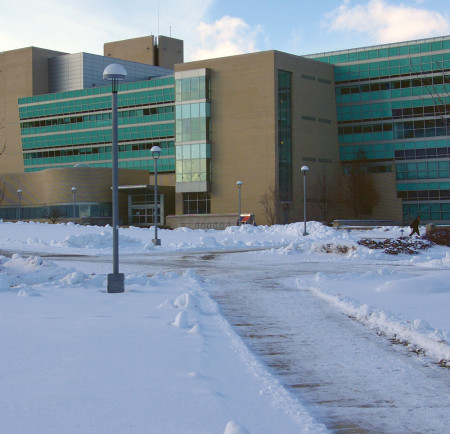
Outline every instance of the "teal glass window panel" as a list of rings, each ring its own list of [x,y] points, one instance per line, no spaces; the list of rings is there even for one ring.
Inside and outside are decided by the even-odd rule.
[[[181,118],[184,119],[190,118],[191,116],[190,104],[185,104],[180,107],[182,107],[182,111]]]
[[[191,155],[193,159],[197,159],[200,158],[200,144],[194,144],[192,145],[191,146]]]
[[[191,149],[190,145],[184,145],[186,146],[182,146],[182,158],[185,159],[190,159],[191,157]]]
[[[200,115],[200,104],[196,103],[197,104],[191,104],[191,111],[190,116],[193,117],[199,117]],[[204,105],[203,103],[202,105]]]

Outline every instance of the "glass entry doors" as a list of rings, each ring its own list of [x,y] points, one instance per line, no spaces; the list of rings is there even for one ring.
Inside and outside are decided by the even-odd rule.
[[[154,225],[154,196],[153,192],[148,194],[132,194],[128,196],[129,205],[128,209],[129,213],[129,219],[130,225],[140,227],[149,227]],[[164,225],[164,213],[162,212],[164,209],[164,196],[158,193],[158,209],[157,215],[158,225]]]

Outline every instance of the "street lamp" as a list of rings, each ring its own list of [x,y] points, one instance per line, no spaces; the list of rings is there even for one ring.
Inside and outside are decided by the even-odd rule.
[[[309,171],[309,167],[307,166],[302,166],[301,169],[301,170],[303,173],[304,198],[304,229],[303,236],[304,236],[308,235],[306,229],[306,185],[306,172]]]
[[[239,179],[236,183],[237,187],[238,187],[239,197],[239,207],[238,222],[238,226],[242,225],[241,224],[241,189],[243,182],[240,180]]]
[[[111,80],[112,88],[112,207],[113,241],[113,273],[108,275],[108,282],[107,287],[108,293],[117,293],[124,292],[124,274],[119,272],[119,254],[118,250],[119,244],[118,230],[119,224],[118,201],[118,113],[117,102],[118,82],[125,79],[127,75],[125,68],[119,64],[110,64],[105,69],[103,73],[103,80]]]
[[[18,189],[17,192],[19,200],[19,212],[18,219],[20,222],[21,218],[21,204],[22,190],[20,189]]]
[[[73,222],[75,225],[75,196],[77,189],[74,185],[71,189],[73,197]]]
[[[158,146],[153,146],[150,151],[154,160],[154,174],[155,178],[154,195],[154,239],[152,240],[155,246],[161,246],[161,240],[157,238],[158,218],[158,197],[157,174],[157,161],[161,154],[161,148]]]

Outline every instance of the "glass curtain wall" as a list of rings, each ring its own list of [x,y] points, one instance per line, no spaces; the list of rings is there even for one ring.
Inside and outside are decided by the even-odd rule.
[[[176,130],[175,136],[176,152],[176,193],[183,193],[183,207],[184,213],[209,213],[209,195],[211,176],[211,118],[209,69],[204,69],[178,72],[175,75],[175,108]]]
[[[51,168],[72,166],[78,163],[84,163],[94,167],[111,167],[111,87],[103,87],[56,93],[19,99],[20,121],[25,171],[30,172]],[[175,171],[174,108],[174,76],[123,84],[119,86],[118,102],[119,150],[119,167],[153,171],[153,160],[150,150],[154,145],[160,146],[163,154],[158,163],[158,170],[162,172]]]
[[[450,223],[450,184],[449,179],[450,119],[450,36],[438,38],[330,53],[308,57],[335,64],[336,96],[341,162],[353,161],[362,150],[365,157],[375,163],[389,160],[396,164],[397,196],[403,202],[403,221],[408,222],[420,214],[424,223],[428,221]]]
[[[281,202],[292,202],[292,135],[291,102],[291,87],[292,73],[287,71],[279,70],[278,73],[278,154],[279,176],[279,198]]]

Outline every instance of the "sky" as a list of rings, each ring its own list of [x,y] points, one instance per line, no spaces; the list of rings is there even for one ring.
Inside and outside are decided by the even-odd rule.
[[[443,0],[412,0],[408,1],[386,0],[324,0],[313,2],[293,0],[281,0],[277,2],[265,0],[164,0],[130,0],[126,2],[114,0],[79,0],[75,1],[59,0],[16,0],[12,2],[3,2],[0,17],[0,52],[31,46],[73,53],[84,52],[103,55],[103,43],[150,35],[170,36],[184,40],[185,61],[198,60],[274,49],[293,54],[302,55],[446,35],[450,33],[450,2]]]

